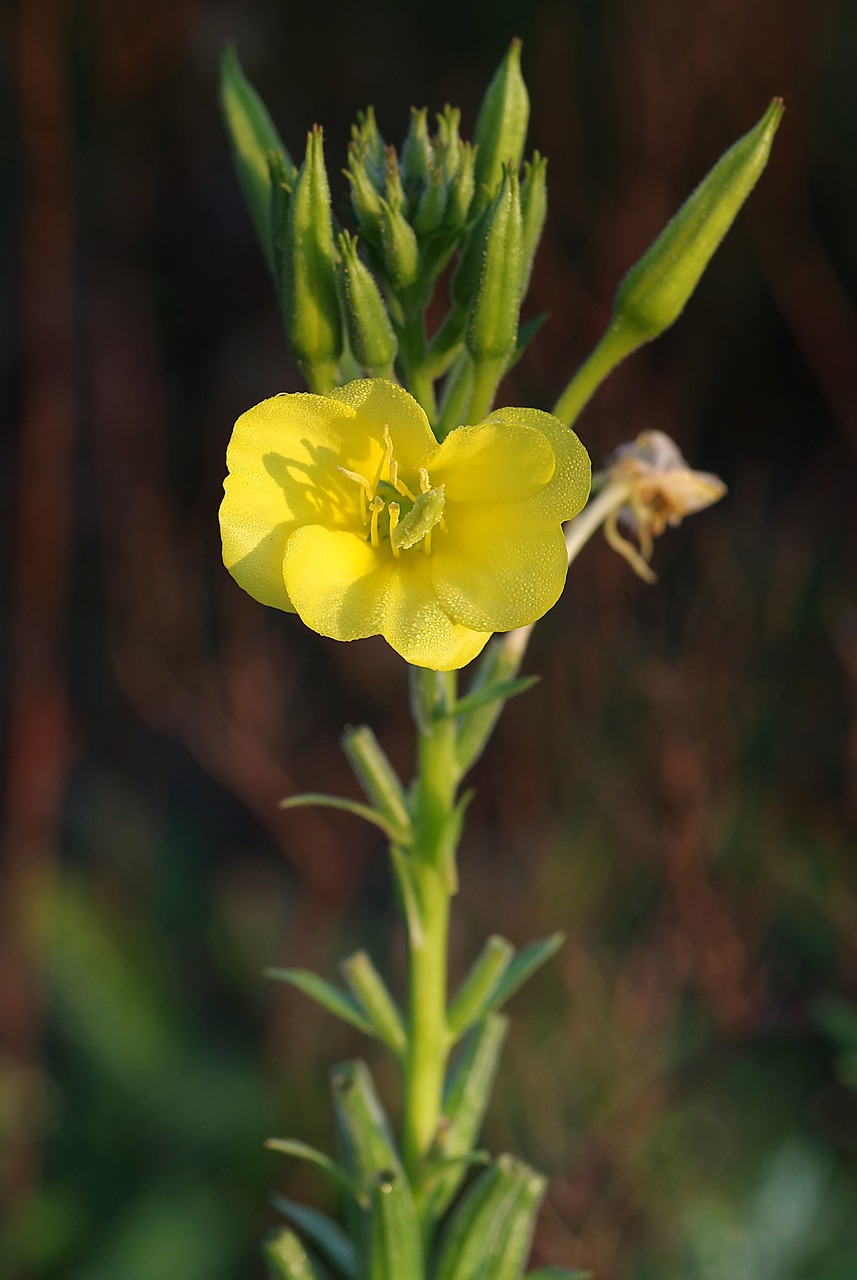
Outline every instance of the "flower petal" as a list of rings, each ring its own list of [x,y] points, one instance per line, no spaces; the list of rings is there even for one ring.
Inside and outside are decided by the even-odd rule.
[[[563,521],[573,518],[583,507],[589,494],[591,485],[591,463],[586,450],[574,432],[551,414],[539,410],[513,407],[496,410],[484,421],[534,429],[544,434],[553,450],[556,468],[549,484],[533,498],[530,509],[534,518],[555,518]]]
[[[548,523],[529,519],[530,502],[489,507],[447,504],[446,513],[446,533],[435,533],[432,561],[434,590],[441,605],[458,623],[479,630],[505,631],[534,622],[555,604],[563,588],[567,571],[567,552],[559,521]]]
[[[329,399],[343,403],[352,409],[373,439],[381,444],[385,427],[389,428],[397,460],[402,470],[417,473],[420,467],[428,466],[438,447],[425,413],[416,400],[400,386],[385,379],[358,379],[331,392]]]
[[[310,525],[295,531],[286,544],[282,569],[291,599],[304,622],[319,633],[342,641],[379,634],[410,663],[447,671],[464,665],[481,650],[490,635],[454,623],[440,606],[433,592],[429,559],[418,553],[394,560],[387,551],[379,555],[364,539],[351,533]]]
[[[554,474],[555,462],[551,444],[542,431],[523,424],[488,421],[474,426],[463,426],[450,433],[442,443],[431,468],[431,481],[434,486],[444,485],[447,501],[481,504],[514,502],[531,497],[543,490]]]

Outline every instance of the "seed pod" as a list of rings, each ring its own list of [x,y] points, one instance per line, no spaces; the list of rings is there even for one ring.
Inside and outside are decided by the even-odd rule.
[[[476,188],[475,200],[477,208],[486,205],[494,195],[502,179],[503,166],[509,164],[517,174],[521,162],[529,119],[529,98],[520,68],[521,40],[514,39],[486,91],[480,110],[473,141],[478,148],[475,168]]]
[[[316,126],[308,135],[306,156],[297,177],[290,201],[286,247],[282,285],[283,311],[287,334],[294,354],[304,369],[314,389],[324,390],[330,368],[340,357],[343,347],[341,320],[336,290],[330,195],[323,155],[322,130]]]

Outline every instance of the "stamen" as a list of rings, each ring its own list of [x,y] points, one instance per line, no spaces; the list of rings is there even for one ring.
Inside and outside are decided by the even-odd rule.
[[[379,463],[378,469],[373,482],[372,489],[373,495],[376,491],[381,480],[385,466],[389,471],[393,456],[393,445],[388,425],[385,425],[383,429],[383,438],[385,445],[385,453]]]
[[[645,581],[650,584],[657,581],[657,576],[635,546],[618,531],[617,513],[614,509],[604,521],[603,531],[608,544],[620,555],[626,560],[636,574]]]
[[[354,482],[359,486],[361,519],[364,524],[368,523],[367,494],[370,499],[374,492],[367,479],[361,474],[350,470],[338,464],[336,469],[348,479]]]
[[[393,537],[394,531],[398,523],[400,514],[400,505],[395,502],[390,502],[388,506],[390,533],[391,549],[394,557],[398,558],[401,553]]]
[[[378,548],[380,544],[378,525],[379,514],[383,510],[385,505],[383,501],[380,497],[374,496],[370,504],[371,517],[370,526],[370,540],[373,548]]]
[[[420,488],[421,493],[426,493],[431,489],[431,485],[427,469],[424,467],[419,468]]]

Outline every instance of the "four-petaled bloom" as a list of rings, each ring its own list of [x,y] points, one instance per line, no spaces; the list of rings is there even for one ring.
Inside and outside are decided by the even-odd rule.
[[[422,409],[406,391],[385,379],[356,380],[326,396],[303,393],[279,395],[248,410],[236,423],[227,454],[228,473],[220,516],[225,564],[238,583],[261,603],[296,612],[312,630],[343,641],[379,634],[410,663],[444,671],[461,667],[478,653],[492,634],[534,622],[556,602],[563,588],[568,563],[561,524],[579,512],[589,494],[590,459],[574,433],[547,412],[518,408],[496,410],[479,425],[459,427],[439,444]]]

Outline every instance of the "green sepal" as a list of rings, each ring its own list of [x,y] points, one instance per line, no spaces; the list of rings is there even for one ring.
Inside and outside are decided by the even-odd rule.
[[[324,1273],[313,1264],[298,1236],[287,1227],[270,1235],[263,1244],[263,1253],[270,1280],[323,1280]]]
[[[322,129],[316,125],[308,134],[305,160],[295,180],[289,204],[288,229],[282,281],[282,302],[285,327],[293,354],[301,365],[313,390],[324,392],[332,387],[335,365],[343,352],[343,334],[336,287],[330,192],[324,159]]]
[[[462,1036],[471,1026],[482,1018],[490,1003],[514,954],[514,947],[506,939],[494,934],[486,942],[481,953],[469,971],[449,1006],[447,1018],[448,1031],[453,1042]]]
[[[311,806],[328,808],[348,812],[380,828],[390,840],[399,843],[406,842],[409,837],[408,832],[395,824],[385,815],[370,806],[342,797],[331,796],[321,793],[303,793],[285,799],[279,802],[279,808],[285,810]]]
[[[343,749],[362,788],[374,807],[386,817],[392,827],[403,834],[403,838],[396,843],[406,843],[410,840],[411,816],[407,801],[399,779],[371,728],[367,726],[359,726],[346,730],[341,740]]]
[[[377,1037],[386,1044],[397,1057],[403,1056],[407,1048],[407,1037],[402,1014],[367,952],[360,950],[342,961],[340,966],[356,999],[373,1023]]]
[[[338,1065],[332,1072],[332,1084],[336,1122],[342,1162],[355,1185],[356,1194],[344,1202],[349,1236],[354,1241],[361,1264],[359,1271],[362,1276],[370,1242],[372,1194],[376,1178],[387,1170],[403,1176],[401,1162],[393,1140],[389,1122],[377,1096],[368,1068],[359,1060]]]
[[[433,1156],[437,1160],[433,1165],[427,1202],[427,1217],[429,1221],[438,1221],[451,1203],[467,1172],[467,1163],[474,1154],[473,1148],[487,1109],[509,1020],[498,1014],[491,1014],[473,1027],[462,1044],[451,1069],[444,1092],[443,1109]]]
[[[436,1266],[433,1272],[433,1280],[494,1280],[494,1272],[488,1269],[498,1237],[505,1229],[510,1215],[515,1213],[524,1187],[533,1176],[531,1168],[506,1153],[498,1157],[490,1167],[477,1178],[453,1212],[443,1237]]]
[[[340,1226],[327,1215],[317,1210],[293,1201],[279,1194],[274,1194],[271,1198],[272,1203],[310,1242],[321,1256],[346,1280],[358,1280],[357,1263],[354,1247]]]
[[[509,964],[486,1007],[486,1011],[499,1009],[562,945],[565,939],[565,934],[559,931],[546,938],[528,945],[519,952]]]
[[[303,992],[335,1016],[348,1023],[370,1036],[377,1037],[377,1031],[365,1011],[354,998],[319,976],[309,971],[300,969],[285,969],[272,967],[264,969],[264,976],[273,980],[284,982]]]
[[[521,40],[513,39],[503,60],[487,88],[480,110],[473,140],[477,147],[475,172],[476,186],[475,204],[480,206],[488,202],[494,195],[500,183],[504,164],[510,164],[517,173],[522,158],[529,118],[529,98],[520,65]]]
[[[628,351],[659,335],[677,319],[696,286],[704,270],[764,170],[784,109],[782,99],[774,99],[758,124],[727,150],[620,284],[614,302],[611,330],[622,336]]]
[[[518,179],[515,170],[508,166],[503,169],[502,183],[490,211],[484,235],[478,286],[471,303],[465,333],[467,349],[475,362],[507,361],[515,351],[521,296],[522,225]]]
[[[402,1170],[387,1169],[375,1176],[371,1196],[371,1226],[369,1260],[366,1280],[420,1280],[424,1274],[421,1230],[408,1180]]]
[[[504,681],[479,689],[460,698],[446,714],[446,718],[463,718],[497,701],[506,701],[528,690],[540,681],[540,676],[533,675]]]
[[[238,178],[261,246],[269,267],[273,269],[273,256],[269,223],[269,206],[270,184],[268,157],[271,152],[282,154],[286,168],[294,172],[295,168],[262,100],[244,75],[234,48],[228,45],[221,58],[221,105]]]
[[[353,1181],[342,1167],[330,1157],[316,1148],[296,1139],[284,1139],[272,1138],[266,1140],[264,1145],[267,1149],[311,1163],[321,1168],[334,1184],[341,1190],[349,1194],[354,1194],[355,1188]]]

